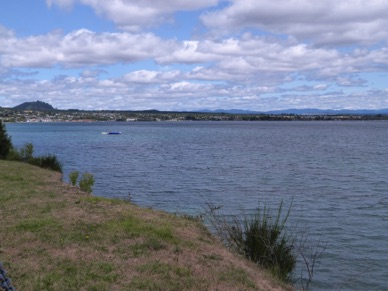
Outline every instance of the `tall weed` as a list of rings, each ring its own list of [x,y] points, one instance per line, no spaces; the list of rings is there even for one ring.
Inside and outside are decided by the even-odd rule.
[[[294,227],[286,231],[286,223],[291,213],[292,202],[286,213],[283,208],[283,202],[282,200],[276,212],[271,211],[267,206],[261,208],[257,208],[255,212],[249,215],[244,214],[240,215],[226,215],[220,213],[221,206],[215,206],[207,201],[205,211],[200,217],[210,224],[211,230],[217,234],[226,246],[261,266],[267,269],[278,278],[288,283],[299,281],[301,290],[307,291],[313,279],[316,268],[323,254],[326,249],[327,243],[310,240],[305,228]],[[301,264],[300,269],[301,273],[299,279],[295,271],[297,263]],[[290,230],[294,234],[289,234]]]
[[[243,255],[248,259],[269,270],[277,277],[286,282],[291,281],[296,262],[296,255],[293,251],[294,237],[285,232],[285,226],[291,211],[291,205],[285,215],[283,213],[283,203],[282,201],[275,216],[271,216],[271,211],[265,205],[263,209],[256,209],[255,213],[250,215],[244,215],[241,217],[235,215],[229,216],[223,216],[218,213],[218,207],[210,207],[206,214],[206,218],[226,245],[230,248]]]
[[[94,185],[95,179],[94,181],[94,177],[92,174],[85,172],[82,176],[79,182],[79,186],[81,190],[87,192],[87,193],[91,193]]]
[[[73,171],[69,173],[69,178],[71,185],[76,186],[77,184],[78,179],[79,175],[79,171]]]

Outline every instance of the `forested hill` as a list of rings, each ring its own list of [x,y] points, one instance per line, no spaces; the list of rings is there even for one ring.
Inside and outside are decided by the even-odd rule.
[[[40,101],[36,101],[32,102],[25,102],[17,106],[13,107],[14,110],[27,110],[44,111],[55,110],[55,108],[51,105],[47,103]]]

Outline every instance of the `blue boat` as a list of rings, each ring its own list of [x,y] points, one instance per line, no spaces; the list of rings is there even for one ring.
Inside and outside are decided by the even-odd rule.
[[[122,133],[120,132],[113,131],[111,132],[102,132],[102,134],[109,135],[118,135]]]

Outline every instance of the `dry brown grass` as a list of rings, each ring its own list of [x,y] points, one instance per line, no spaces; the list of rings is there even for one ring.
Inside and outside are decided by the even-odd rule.
[[[0,259],[6,267],[14,285],[19,290],[288,290],[293,290],[288,286],[284,286],[255,265],[230,252],[196,220],[182,217],[150,209],[144,209],[125,201],[100,198],[83,193],[77,188],[61,183],[60,174],[23,164],[0,161]]]

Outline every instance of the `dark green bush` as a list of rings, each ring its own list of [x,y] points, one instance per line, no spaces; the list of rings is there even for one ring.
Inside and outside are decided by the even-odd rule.
[[[282,201],[274,218],[273,218],[268,208],[264,206],[263,210],[257,209],[255,213],[251,215],[244,215],[242,218],[237,216],[222,216],[214,211],[220,208],[210,207],[210,211],[206,215],[208,220],[217,233],[228,247],[243,255],[248,259],[269,270],[280,279],[287,282],[291,281],[293,272],[296,264],[296,255],[293,251],[294,237],[285,233],[285,226],[291,210],[291,205],[285,215],[283,215],[283,204]]]
[[[33,158],[30,160],[30,164],[32,164],[38,166],[42,168],[48,169],[62,173],[62,165],[55,155],[48,155],[44,156],[41,156]]]
[[[289,210],[284,218],[281,218],[282,210],[282,203],[280,204],[276,218],[274,220],[265,206],[262,212],[258,209],[256,213],[249,217],[245,218],[241,227],[243,231],[232,232],[231,235],[239,234],[233,237],[240,251],[245,257],[270,270],[276,276],[285,281],[290,281],[292,273],[296,264],[296,255],[293,254],[293,247],[294,239],[286,234],[284,229],[290,210]]]
[[[33,153],[34,151],[33,144],[29,143],[26,143],[22,148],[18,149],[14,148],[11,148],[7,156],[8,161],[9,160],[22,162],[29,163],[33,163]]]
[[[32,143],[27,143],[23,146],[25,147],[20,148],[19,153],[19,157],[20,161],[33,164],[34,162],[33,151],[34,153],[34,148]]]
[[[21,161],[20,155],[18,150],[12,147],[9,151],[7,156],[6,159],[12,161]]]
[[[8,156],[9,152],[13,147],[12,144],[11,139],[8,135],[6,131],[5,125],[3,123],[1,119],[0,120],[0,159],[4,159]]]
[[[35,157],[33,156],[34,148],[32,143],[28,143],[18,150],[14,148],[11,148],[7,156],[7,160],[17,161],[31,164],[37,166],[55,171],[62,172],[62,165],[58,159],[55,155],[47,155]]]

